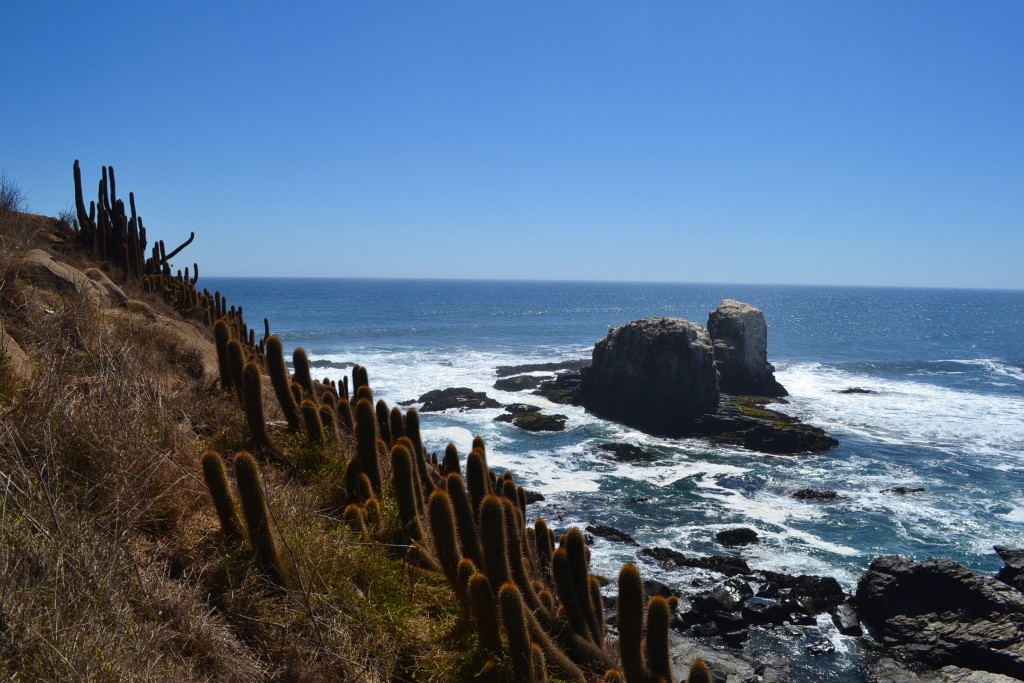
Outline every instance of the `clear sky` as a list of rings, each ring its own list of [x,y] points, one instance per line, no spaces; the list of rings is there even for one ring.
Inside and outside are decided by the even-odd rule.
[[[171,243],[198,232],[176,266],[198,261],[204,274],[630,280],[1024,288],[1024,1],[588,2],[54,2],[5,2],[0,57],[0,167],[28,193],[31,210],[50,214],[73,206],[72,162],[79,157],[90,193],[104,164],[115,165],[120,195],[132,190],[149,231]]]

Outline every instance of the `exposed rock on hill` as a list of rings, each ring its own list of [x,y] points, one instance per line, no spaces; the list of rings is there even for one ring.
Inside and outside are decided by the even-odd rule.
[[[711,340],[706,330],[698,324],[677,318],[648,318],[627,323],[613,330],[595,345],[591,367],[583,370],[580,398],[583,405],[594,413],[649,431],[673,436],[689,434],[688,424],[702,415],[715,412],[718,406],[719,394]]]
[[[731,299],[725,299],[718,308],[709,314],[707,329],[713,342],[715,366],[719,374],[719,390],[729,394],[763,396],[786,396],[788,392],[774,377],[774,367],[767,361],[767,326],[763,312],[752,305]]]

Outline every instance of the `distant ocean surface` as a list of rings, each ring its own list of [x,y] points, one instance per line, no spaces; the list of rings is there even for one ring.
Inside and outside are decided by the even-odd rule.
[[[536,435],[493,420],[502,410],[421,415],[426,446],[441,453],[453,441],[464,459],[474,434],[485,437],[491,466],[511,469],[523,486],[541,492],[547,500],[531,505],[531,516],[543,516],[557,528],[594,523],[611,524],[643,544],[703,554],[724,552],[713,539],[716,531],[737,526],[755,527],[762,543],[735,551],[756,568],[834,576],[850,591],[874,556],[948,557],[991,576],[1002,564],[992,550],[993,544],[1024,545],[1024,291],[1001,291],[677,284],[320,279],[205,278],[198,283],[244,308],[247,321],[261,334],[263,316],[290,350],[301,345],[313,360],[366,365],[375,395],[392,405],[434,389],[467,386],[505,403],[528,402],[568,416],[566,432]],[[769,328],[769,358],[790,395],[788,404],[774,407],[827,430],[841,446],[821,456],[776,457],[691,439],[663,440],[595,417],[574,406],[557,406],[528,392],[507,393],[493,389],[496,366],[588,358],[594,343],[612,327],[646,316],[676,316],[703,323],[725,297],[748,302],[764,310]],[[643,573],[674,585],[687,586],[692,577],[667,571],[632,547],[598,538],[593,547],[593,571],[614,577],[622,561],[637,561]],[[836,636],[837,650],[817,664],[819,680],[856,680],[850,647]],[[652,462],[619,464],[596,445],[610,442],[634,444],[659,454]],[[790,494],[804,487],[835,490],[844,498],[828,504],[797,501]],[[314,377],[338,379],[350,369],[314,369]],[[898,486],[926,489],[903,496],[881,491]],[[874,393],[837,393],[855,386]]]

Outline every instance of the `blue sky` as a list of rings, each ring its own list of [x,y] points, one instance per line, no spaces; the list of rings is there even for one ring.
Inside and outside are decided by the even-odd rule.
[[[24,2],[5,5],[0,117],[0,167],[29,193],[30,209],[49,214],[73,206],[71,163],[80,158],[88,188],[94,188],[102,164],[114,164],[121,194],[132,189],[149,231],[171,243],[198,232],[178,266],[198,261],[205,274],[631,280],[1024,288],[1024,2],[928,2],[622,2],[98,3]]]

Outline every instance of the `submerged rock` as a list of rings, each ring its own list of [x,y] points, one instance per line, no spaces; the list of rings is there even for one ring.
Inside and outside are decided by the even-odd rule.
[[[496,373],[499,378],[522,374],[532,372],[540,372],[577,371],[586,365],[588,365],[590,361],[586,359],[579,359],[569,361],[500,366],[496,369]]]
[[[537,388],[544,379],[540,377],[531,375],[520,375],[516,376],[498,379],[493,385],[494,389],[502,391],[515,392]]]
[[[1024,679],[1024,594],[997,580],[985,577],[951,560],[930,559],[918,564],[895,555],[875,559],[857,584],[856,605],[860,618],[875,630],[880,641],[900,657],[932,667],[951,665],[1011,676]]]
[[[752,572],[744,560],[735,557],[709,556],[689,557],[677,551],[667,548],[656,547],[641,549],[641,555],[651,557],[670,566],[699,568],[713,571],[730,576],[741,574],[746,575]]]
[[[806,501],[820,501],[824,502],[840,500],[846,497],[840,496],[836,491],[832,490],[815,489],[811,488],[805,488],[798,490],[791,494],[793,498]]]
[[[759,538],[755,530],[748,528],[735,528],[720,531],[716,533],[715,538],[721,545],[729,547],[735,547],[755,544],[759,543]]]
[[[788,391],[774,378],[774,367],[767,361],[767,326],[763,312],[752,305],[726,298],[717,308],[709,314],[707,329],[713,342],[714,354],[714,363],[719,375],[719,388],[724,393],[762,396],[786,396]]]
[[[906,495],[908,494],[925,492],[927,490],[921,487],[911,488],[900,485],[902,486],[898,486],[881,490],[880,493],[891,493],[899,495]]]
[[[631,536],[613,527],[599,524],[600,525],[589,525],[585,527],[586,531],[592,534],[609,540],[621,542],[636,546],[639,545]]]
[[[644,318],[615,328],[595,345],[591,366],[583,371],[579,398],[585,407],[596,414],[654,433],[676,436],[690,434],[690,422],[703,415],[717,411],[719,396],[711,339],[702,325],[677,318]]]
[[[624,462],[639,462],[655,460],[658,456],[639,447],[630,444],[616,443],[605,443],[597,445],[599,449],[612,454],[617,461]]]
[[[527,431],[536,432],[558,432],[564,430],[567,416],[560,414],[547,414],[537,411],[507,412],[496,417],[495,421],[510,423],[517,427]]]

